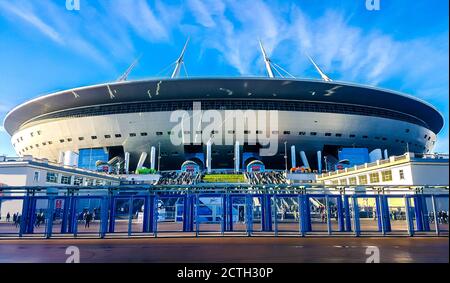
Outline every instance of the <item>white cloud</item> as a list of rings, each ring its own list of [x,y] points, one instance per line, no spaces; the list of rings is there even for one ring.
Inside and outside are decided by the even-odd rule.
[[[13,2],[15,3],[10,2],[0,2],[0,10],[2,9],[18,17],[24,21],[30,24],[41,32],[46,36],[55,42],[59,44],[64,44],[64,41],[59,33],[53,28],[47,24],[36,15],[34,11],[32,11],[31,7],[27,5],[23,5],[23,2]]]

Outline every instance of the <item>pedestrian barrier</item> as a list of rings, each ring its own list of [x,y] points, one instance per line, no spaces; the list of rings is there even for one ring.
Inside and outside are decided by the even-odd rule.
[[[190,185],[191,186],[152,186],[47,188],[47,187],[0,188],[0,238],[17,237],[39,237],[46,238],[69,237],[124,237],[201,236],[209,235],[218,236],[236,235],[247,236],[298,236],[302,237],[319,235],[330,236],[342,235],[365,236],[407,236],[422,235],[435,236],[448,235],[448,214],[449,200],[448,187],[342,187],[304,186],[234,186],[210,187]]]

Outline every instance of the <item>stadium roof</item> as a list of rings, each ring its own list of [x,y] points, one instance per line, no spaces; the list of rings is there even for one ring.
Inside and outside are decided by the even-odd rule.
[[[91,107],[96,105],[117,104],[137,102],[187,100],[246,99],[296,101],[348,104],[385,109],[403,113],[420,119],[436,134],[442,129],[444,122],[443,116],[431,105],[414,97],[393,91],[361,85],[338,82],[328,82],[316,80],[276,78],[245,78],[196,78],[156,79],[136,81],[123,81],[77,88],[49,94],[26,102],[16,107],[8,113],[4,121],[4,126],[7,132],[12,135],[27,121],[46,114],[76,108]]]

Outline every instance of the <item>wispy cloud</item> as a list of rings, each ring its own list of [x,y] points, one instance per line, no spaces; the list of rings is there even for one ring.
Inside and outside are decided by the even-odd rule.
[[[0,9],[8,12],[16,16],[34,27],[41,32],[46,36],[55,42],[59,44],[64,44],[64,41],[60,34],[53,28],[47,24],[37,16],[30,5],[24,5],[27,3],[22,2],[0,1]]]

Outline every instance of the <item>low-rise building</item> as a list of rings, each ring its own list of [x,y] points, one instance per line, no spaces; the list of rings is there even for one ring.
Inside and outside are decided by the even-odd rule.
[[[116,176],[107,174],[54,163],[44,159],[36,159],[30,156],[25,156],[16,158],[0,157],[0,186],[10,186],[14,187],[21,186],[112,186],[120,184],[120,179]]]
[[[379,160],[372,163],[368,163],[340,170],[320,174],[316,176],[318,182],[327,185],[343,185],[348,186],[367,185],[422,186],[420,185],[449,186],[449,156],[440,154],[421,154],[407,153],[400,156],[392,156],[387,159]]]

